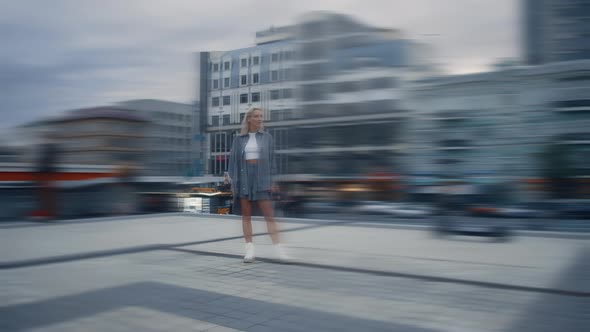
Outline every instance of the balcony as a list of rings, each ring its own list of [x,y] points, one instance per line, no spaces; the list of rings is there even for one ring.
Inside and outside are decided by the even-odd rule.
[[[438,149],[440,150],[451,151],[459,151],[470,150],[474,148],[470,145],[470,140],[464,139],[447,139],[439,141],[439,144]]]
[[[559,137],[559,143],[565,145],[590,145],[590,134],[586,133],[567,133],[569,134],[564,134]]]
[[[464,121],[468,119],[468,116],[463,112],[441,112],[441,113],[434,115],[434,120],[443,122],[447,122]]]
[[[590,99],[577,99],[575,100],[571,100],[557,101],[553,103],[553,107],[555,111],[560,112],[590,112]]]

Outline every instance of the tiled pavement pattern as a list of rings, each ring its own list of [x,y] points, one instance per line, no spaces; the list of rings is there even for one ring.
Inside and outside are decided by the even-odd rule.
[[[375,227],[368,228],[358,224],[284,223],[282,229],[298,229],[284,234],[290,252],[298,258],[295,264],[285,265],[274,262],[267,235],[255,239],[260,259],[254,264],[241,264],[242,245],[236,220],[178,216],[156,217],[43,226],[0,228],[0,331],[366,331],[585,331],[590,325],[590,257],[587,241],[538,237],[517,239],[510,243],[491,243],[478,239],[433,239],[426,231]],[[70,254],[64,261],[48,259]],[[256,223],[255,230],[264,231],[263,223]],[[15,264],[29,259],[29,265]],[[99,252],[93,256],[76,254]]]

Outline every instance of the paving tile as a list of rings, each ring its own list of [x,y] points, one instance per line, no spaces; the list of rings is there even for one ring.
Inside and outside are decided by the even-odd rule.
[[[249,265],[242,264],[239,258],[207,256],[206,251],[240,254],[242,249],[240,240],[182,247],[206,252],[202,254],[174,251],[150,251],[4,270],[0,274],[0,330],[76,331],[89,326],[102,331],[201,331],[205,330],[290,331],[386,331],[395,330],[428,332],[437,331],[539,331],[555,329],[577,331],[590,324],[589,298],[453,282],[437,282],[410,276],[383,275],[295,265],[283,265],[262,261]],[[581,241],[552,239],[524,239],[501,245],[487,243],[435,240],[418,231],[338,226],[330,229],[320,228],[290,233],[300,250],[304,250],[315,263],[370,269],[395,270],[418,276],[442,275],[496,282],[499,286],[512,281],[533,287],[585,289],[590,269],[582,257],[588,257],[587,244]],[[58,249],[73,252],[88,251],[87,245],[104,249],[113,231],[105,225],[86,224],[30,229],[40,245],[28,254],[43,255],[53,249],[44,239],[54,240]],[[130,243],[143,241],[136,233],[149,237],[151,232],[167,235],[171,240],[190,231],[198,235],[200,227],[220,227],[202,220],[194,227],[180,219],[164,228],[144,221],[136,227],[118,228],[117,236]],[[0,251],[10,242],[4,228],[0,234]],[[350,248],[346,239],[354,233],[359,247]],[[72,237],[86,237],[87,244],[68,242]],[[26,238],[32,236],[20,230],[11,236]],[[268,244],[261,244],[258,248],[263,254]],[[6,258],[9,251],[5,249],[0,255]],[[105,235],[92,242],[102,231]],[[86,231],[92,225],[93,232]]]

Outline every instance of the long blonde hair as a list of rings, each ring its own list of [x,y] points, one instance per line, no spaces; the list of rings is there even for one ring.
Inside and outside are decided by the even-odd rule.
[[[254,111],[261,111],[264,115],[264,110],[261,108],[257,107],[253,107],[246,112],[243,120],[242,121],[241,126],[240,135],[246,135],[249,131],[249,129],[248,120]],[[264,129],[264,124],[262,123],[260,129],[259,127],[259,131]]]

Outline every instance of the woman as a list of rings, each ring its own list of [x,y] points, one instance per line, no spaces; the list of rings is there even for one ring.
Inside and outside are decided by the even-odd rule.
[[[272,183],[272,178],[276,173],[274,157],[274,148],[272,136],[263,130],[263,110],[259,108],[252,108],[246,114],[243,120],[240,134],[234,138],[229,162],[229,174],[232,184],[232,191],[235,197],[240,201],[242,216],[242,225],[245,242],[246,252],[244,258],[244,263],[251,263],[255,260],[254,246],[252,242],[252,228],[251,219],[252,205],[257,204],[262,212],[266,221],[267,228],[280,260],[285,261],[289,260],[280,243],[276,222],[273,217],[273,212],[271,200],[271,191],[277,191],[276,186]]]

